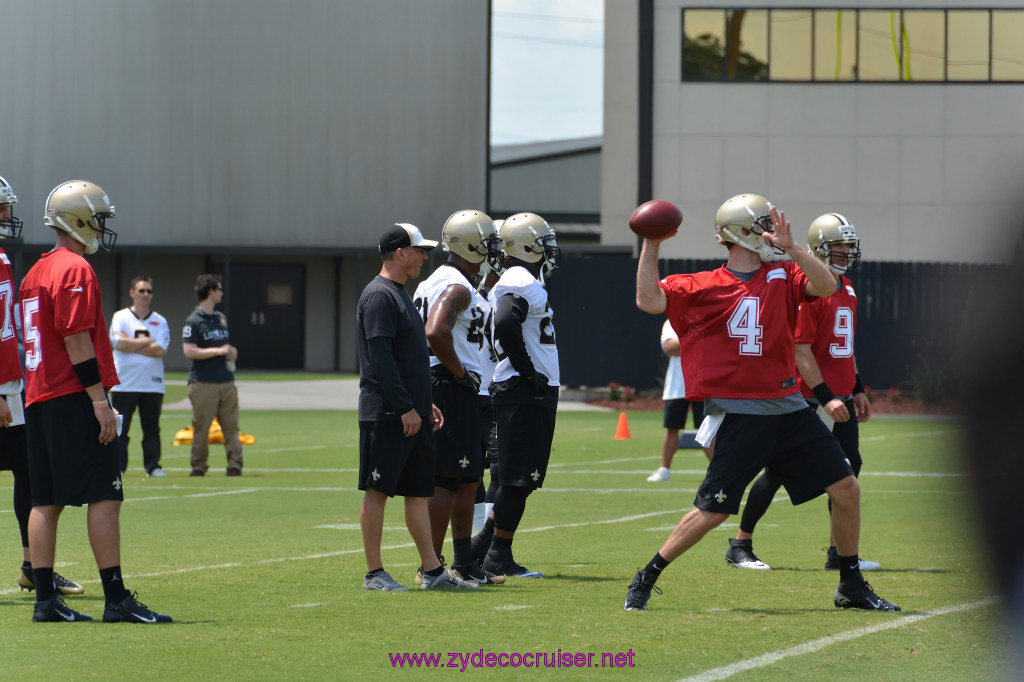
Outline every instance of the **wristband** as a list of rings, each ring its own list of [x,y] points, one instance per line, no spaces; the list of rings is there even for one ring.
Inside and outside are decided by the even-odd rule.
[[[823,381],[812,389],[813,394],[818,401],[820,405],[824,406],[825,405],[836,397],[828,386],[826,382]]]
[[[853,390],[853,396],[861,393],[866,393],[865,389],[862,383],[859,373],[855,375],[856,380]]]
[[[92,401],[92,406],[96,409],[100,409],[109,405],[109,401],[105,399],[102,401]]]
[[[82,386],[86,388],[102,382],[97,359],[94,357],[71,366]]]

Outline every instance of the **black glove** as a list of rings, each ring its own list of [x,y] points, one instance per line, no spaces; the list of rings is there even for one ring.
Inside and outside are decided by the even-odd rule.
[[[465,388],[469,389],[474,393],[478,393],[481,385],[481,377],[478,373],[470,371],[467,369],[463,377],[455,377],[455,381]]]
[[[535,397],[542,398],[546,397],[548,390],[548,379],[542,372],[536,372],[532,375],[524,378],[531,387]]]

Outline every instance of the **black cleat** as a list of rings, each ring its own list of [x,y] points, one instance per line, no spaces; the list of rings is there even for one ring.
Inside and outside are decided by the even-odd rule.
[[[455,574],[464,581],[474,581],[481,585],[488,584],[504,584],[506,575],[497,575],[484,571],[480,565],[474,561],[466,564],[453,564],[452,569]]]
[[[837,608],[855,608],[868,610],[889,611],[901,611],[900,607],[876,595],[872,590],[870,584],[862,580],[858,584],[856,580],[840,582],[834,597],[834,603]]]
[[[742,569],[765,570],[770,570],[770,566],[763,562],[752,552],[752,540],[738,540],[734,538],[729,540],[729,548],[725,556],[725,560],[729,564]]]
[[[126,596],[120,603],[115,604],[107,602],[104,607],[103,622],[122,622],[151,624],[156,623],[167,623],[172,622],[172,617],[156,613],[137,600],[137,591]]]
[[[73,610],[68,607],[60,595],[55,595],[48,600],[35,603],[33,618],[33,622],[82,622],[93,621],[92,617],[86,615]]]
[[[79,595],[84,593],[84,588],[80,585],[68,579],[54,571],[53,575],[55,588],[63,595]],[[33,575],[30,568],[27,572],[23,566],[18,577],[19,587],[23,590],[33,591],[35,588]]]
[[[641,569],[637,571],[628,589],[624,605],[624,610],[629,611],[634,611],[647,610],[647,603],[650,598],[652,590],[660,594],[663,592],[654,584],[654,580]]]
[[[495,576],[501,576],[519,578],[544,578],[543,574],[537,571],[526,568],[518,564],[512,559],[505,561],[497,560],[489,556],[484,561],[482,568],[485,573],[489,573]]]

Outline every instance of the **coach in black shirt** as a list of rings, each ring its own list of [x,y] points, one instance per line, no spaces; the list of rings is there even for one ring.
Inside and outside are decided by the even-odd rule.
[[[227,457],[227,476],[240,476],[243,468],[243,455],[238,433],[239,409],[237,389],[234,382],[234,368],[239,352],[230,342],[226,316],[213,308],[223,300],[224,292],[220,277],[211,273],[198,276],[194,287],[199,304],[186,321],[183,332],[183,353],[190,363],[188,393],[193,409],[193,440],[191,454],[191,476],[204,476],[208,468],[208,433],[215,417],[222,429]]]
[[[358,411],[360,434],[360,468],[358,489],[365,491],[360,517],[368,573],[364,580],[364,589],[385,591],[406,590],[383,567],[380,551],[386,500],[396,495],[404,496],[406,524],[418,548],[424,572],[423,587],[476,587],[476,583],[464,583],[444,568],[432,548],[427,500],[433,494],[435,474],[433,431],[440,428],[444,420],[439,410],[431,404],[431,376],[423,320],[404,286],[407,281],[418,277],[429,252],[438,242],[424,239],[418,228],[409,224],[396,224],[382,235],[378,245],[383,263],[379,275],[364,288],[357,306],[357,344],[360,367],[360,393]]]

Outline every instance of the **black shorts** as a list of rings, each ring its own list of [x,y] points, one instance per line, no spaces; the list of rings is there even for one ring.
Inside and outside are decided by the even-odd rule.
[[[700,424],[704,417],[704,405],[703,401],[690,401],[683,398],[678,399],[668,400],[664,403],[663,425],[665,429],[685,429],[686,420],[688,409],[692,406],[694,430],[699,428]]]
[[[430,497],[434,494],[435,464],[434,434],[429,418],[424,418],[420,429],[415,436],[405,438],[401,418],[387,420],[359,422],[360,432],[360,457],[359,490],[373,489],[390,497],[397,495],[408,497]]]
[[[499,469],[497,431],[493,407],[490,396],[478,395],[478,414],[480,434],[480,447],[483,454],[484,467],[490,470],[491,477],[496,477]]]
[[[558,397],[558,387],[549,386],[545,397],[535,397],[531,387],[513,377],[508,380],[492,385],[492,400],[497,428],[499,459],[499,483],[503,486],[513,486],[534,489],[542,487],[549,461],[555,426]]]
[[[25,425],[19,425],[0,429],[0,470],[7,470],[21,472],[27,469],[27,430]]]
[[[26,418],[32,506],[79,506],[105,500],[124,501],[119,452],[116,439],[105,445],[99,443],[100,428],[89,395],[83,391],[35,403],[26,408]]]
[[[479,447],[480,437],[478,395],[455,381],[451,372],[441,364],[431,368],[433,403],[443,412],[444,426],[435,433],[436,449],[436,474],[457,478],[462,482],[480,481],[483,474],[483,455]]]
[[[859,429],[853,399],[851,398],[844,403],[848,410],[851,418],[846,422],[835,422],[831,431],[841,445],[842,449],[856,476],[859,476],[862,466],[862,459],[859,449]],[[808,405],[815,411],[820,406],[817,402],[808,401]]]
[[[805,408],[789,414],[769,415],[727,414],[717,433],[714,456],[694,501],[696,507],[710,512],[737,514],[745,490],[763,468],[769,468],[785,487],[793,504],[800,504],[821,495],[826,487],[854,473],[838,442],[812,410]]]

